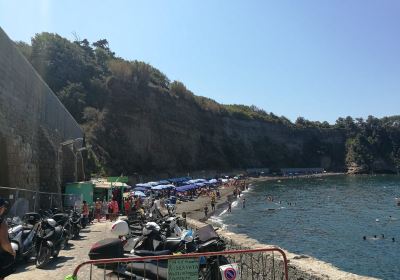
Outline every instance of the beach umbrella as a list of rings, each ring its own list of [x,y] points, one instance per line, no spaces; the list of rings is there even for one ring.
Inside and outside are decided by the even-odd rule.
[[[135,191],[131,193],[133,194],[131,195],[135,196],[146,197],[146,195],[141,191]]]
[[[147,188],[139,186],[132,189],[135,191],[146,191],[147,189]]]
[[[170,189],[174,188],[175,186],[171,184],[166,184],[168,185],[162,185],[154,186],[150,189],[154,190],[157,190]]]
[[[148,189],[152,187],[153,186],[147,183],[142,183],[134,185],[137,187],[142,187]]]
[[[166,188],[162,185],[157,185],[159,186],[154,186],[150,189],[155,190],[162,190]]]
[[[170,182],[167,180],[162,180],[158,182],[160,185],[168,185]]]
[[[196,185],[192,184],[188,184],[190,185],[186,185],[178,187],[175,190],[178,192],[182,192],[192,189],[196,188]]]

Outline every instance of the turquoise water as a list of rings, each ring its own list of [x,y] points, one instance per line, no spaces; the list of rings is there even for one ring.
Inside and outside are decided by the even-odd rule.
[[[396,203],[396,198],[400,196],[400,177],[387,175],[383,176],[339,176],[305,179],[298,178],[286,180],[257,183],[244,196],[246,200],[246,208],[242,209],[239,205],[233,208],[231,214],[224,213],[220,217],[229,230],[239,233],[243,233],[264,243],[277,245],[294,253],[309,255],[330,263],[345,271],[386,279],[400,279],[400,208]],[[267,196],[273,196],[274,202],[268,201]],[[363,240],[363,236],[367,236],[367,240]],[[391,242],[394,236],[396,242]]]

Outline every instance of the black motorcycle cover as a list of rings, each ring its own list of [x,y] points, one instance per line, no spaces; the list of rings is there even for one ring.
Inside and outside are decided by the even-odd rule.
[[[91,260],[100,259],[116,258],[120,258],[124,257],[124,253],[122,241],[116,238],[108,238],[100,241],[94,244],[91,249],[89,253],[89,257]]]

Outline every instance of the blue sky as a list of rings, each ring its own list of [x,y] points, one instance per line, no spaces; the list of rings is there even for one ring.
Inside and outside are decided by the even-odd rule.
[[[369,115],[382,116],[400,114],[400,0],[375,0],[325,1],[321,0],[283,1],[186,0],[176,1],[90,1],[62,1],[38,0],[34,1],[0,0],[0,25],[13,40],[29,41],[34,34],[44,31],[53,32],[72,40],[74,31],[81,39],[86,38],[90,41],[107,38],[113,51],[125,59],[138,59],[149,63],[162,71],[172,80],[180,80],[196,94],[211,98],[221,103],[255,105],[266,110],[295,120],[299,115],[308,119],[333,122],[340,116],[365,117]]]

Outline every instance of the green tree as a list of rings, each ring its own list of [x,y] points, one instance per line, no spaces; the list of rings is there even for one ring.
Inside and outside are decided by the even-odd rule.
[[[82,122],[83,112],[84,108],[86,107],[86,103],[85,99],[86,93],[84,88],[81,83],[70,83],[57,93],[60,100],[75,119],[80,123]]]
[[[93,61],[90,61],[90,57],[86,56],[81,47],[56,34],[48,33],[35,34],[37,35],[32,39],[32,47],[31,62],[34,67],[39,73],[54,92],[59,91],[70,83],[80,83],[84,85],[88,85],[93,74]]]
[[[346,147],[347,152],[346,157],[346,162],[347,166],[351,166],[355,164],[359,166],[368,171],[372,170],[372,165],[374,158],[373,154],[371,150],[371,146],[366,137],[361,134],[357,134],[355,138],[349,139],[347,140]]]

